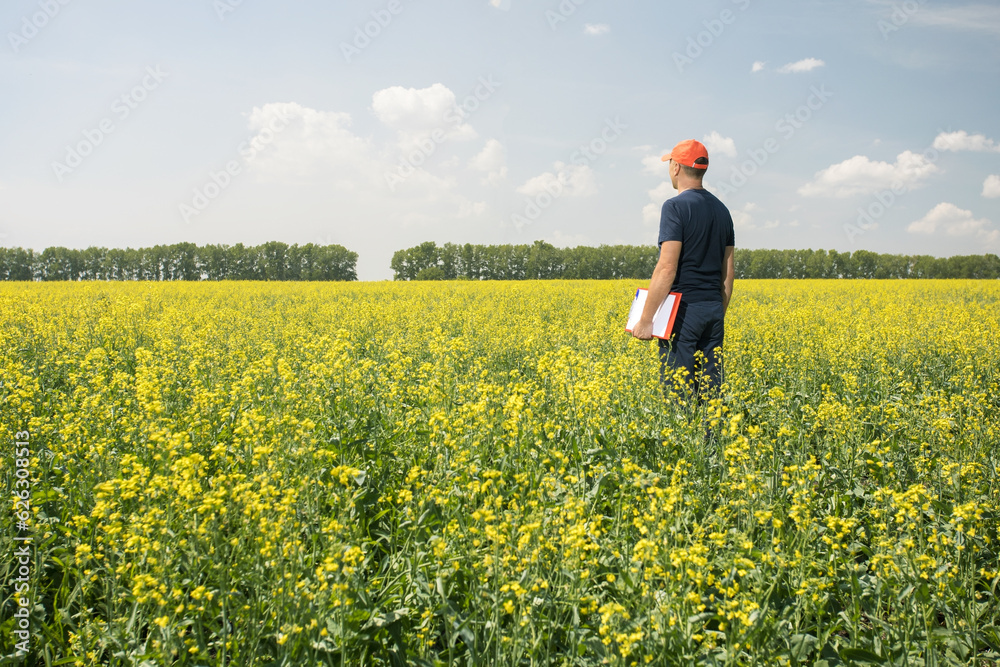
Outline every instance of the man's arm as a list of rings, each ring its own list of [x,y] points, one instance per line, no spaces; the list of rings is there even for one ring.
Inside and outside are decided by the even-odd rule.
[[[734,246],[726,246],[722,271],[722,292],[724,311],[725,314],[731,299],[733,289],[735,268],[734,263]]]
[[[654,269],[642,315],[633,330],[633,337],[643,340],[652,340],[653,318],[657,310],[668,296],[676,276],[682,244],[680,241],[665,241],[661,246],[658,262]]]

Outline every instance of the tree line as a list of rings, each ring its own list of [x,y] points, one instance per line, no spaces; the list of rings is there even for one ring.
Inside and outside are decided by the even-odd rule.
[[[181,243],[137,249],[113,249],[92,246],[83,250],[51,247],[39,252],[21,248],[0,248],[0,280],[33,281],[84,281],[99,280],[144,281],[208,281],[231,280],[266,281],[357,281],[356,268],[358,254],[338,245],[290,245],[279,242],[270,242],[258,246],[230,245],[213,245],[199,246],[192,243]]]
[[[834,250],[755,250],[737,249],[735,253],[736,277],[748,279],[792,278],[827,279],[1000,279],[1000,257],[994,254],[961,256],[938,258],[927,255],[906,255],[880,254],[865,250],[841,253]]]
[[[649,279],[658,259],[657,246],[603,245],[596,247],[557,248],[543,241],[536,241],[531,245],[462,245],[447,243],[439,247],[432,241],[396,252],[390,262],[396,280],[448,280],[461,279],[484,280],[569,279]],[[834,250],[758,250],[737,248],[735,252],[735,278],[740,279],[938,279],[946,278],[1000,279],[1000,257],[993,254],[937,258],[925,255],[903,255],[881,254],[863,250],[842,253]]]
[[[583,246],[561,249],[542,241],[536,241],[531,245],[480,245],[447,243],[440,247],[433,242],[426,242],[414,247],[396,252],[390,262],[396,280],[468,279],[475,280],[589,279],[613,279],[638,277],[645,272],[647,279],[657,261],[658,252],[656,246],[615,246],[603,245],[597,248]]]
[[[163,281],[207,281],[230,280],[269,281],[355,281],[358,254],[338,245],[290,245],[273,241],[260,246],[173,244],[140,249],[92,247],[80,250],[52,246],[41,252],[20,248],[0,248],[0,280],[39,281],[130,280]],[[481,245],[426,242],[394,253],[390,264],[397,280],[649,279],[658,260],[657,246],[602,245],[597,247],[558,248],[542,240],[531,244]],[[1000,279],[1000,257],[994,254],[937,258],[925,255],[890,255],[861,250],[841,253],[834,250],[756,250],[736,248],[735,255],[736,279],[880,279],[937,278]]]

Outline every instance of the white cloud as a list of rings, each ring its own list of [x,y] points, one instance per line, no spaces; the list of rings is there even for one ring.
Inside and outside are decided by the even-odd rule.
[[[807,58],[802,60],[784,65],[778,71],[783,74],[808,72],[823,66],[825,65],[825,61],[814,58]]]
[[[965,131],[958,131],[949,133],[941,133],[935,138],[933,146],[938,150],[957,152],[962,151],[989,152],[1000,152],[1000,144],[982,134],[970,135]]]
[[[555,230],[550,234],[546,234],[546,240],[556,247],[561,248],[584,246],[590,246],[597,245],[589,236],[581,234],[566,234],[559,230]]]
[[[418,89],[395,86],[374,93],[372,108],[377,118],[388,127],[397,131],[401,151],[407,152],[415,148],[436,130],[443,130],[446,140],[471,140],[478,136],[471,125],[462,122],[462,116],[457,107],[455,93],[440,83],[436,83],[427,88]]]
[[[253,109],[247,116],[248,129],[256,133],[251,145],[257,142],[260,148],[254,152],[250,167],[261,175],[274,179],[293,179],[306,177],[320,169],[344,178],[336,182],[336,187],[352,188],[378,182],[380,175],[373,147],[367,140],[355,135],[350,129],[351,117],[348,113],[318,111],[295,103],[270,103]]]
[[[384,124],[393,129],[409,131],[417,129],[431,129],[443,125],[445,114],[455,106],[456,99],[454,93],[441,83],[436,83],[429,87],[422,89],[406,88],[396,86],[377,91],[373,96],[372,107],[376,115]]]
[[[1000,175],[991,175],[986,178],[983,188],[982,196],[988,198],[1000,198]]]
[[[708,150],[710,156],[716,153],[720,153],[729,157],[737,157],[737,150],[733,138],[723,137],[718,131],[714,131],[702,138],[702,142]]]
[[[661,183],[656,187],[648,191],[650,202],[643,209],[643,221],[648,225],[657,225],[660,221],[663,203],[674,194],[674,190],[669,180]]]
[[[511,7],[511,0],[489,0],[490,4],[494,7],[502,11],[508,11]]]
[[[584,30],[584,34],[591,36],[598,36],[606,34],[610,31],[610,26],[606,24],[586,24]]]
[[[749,202],[739,209],[731,209],[731,214],[734,222],[734,226],[737,230],[748,231],[754,230],[758,228],[754,223],[752,214],[758,207],[754,202]]]
[[[458,218],[478,217],[483,215],[487,208],[486,202],[473,202],[465,200],[460,202],[457,214]]]
[[[496,139],[490,139],[480,153],[475,156],[469,163],[469,169],[487,173],[482,182],[491,185],[496,185],[505,180],[508,172],[506,164],[506,151],[502,144]]]
[[[975,236],[980,240],[986,243],[995,243],[1000,236],[1000,230],[987,229],[992,225],[988,219],[975,219],[971,211],[958,208],[953,204],[945,202],[937,205],[921,219],[910,224],[907,229],[909,233],[931,235],[940,231],[950,236]]]
[[[545,192],[553,196],[572,196],[577,197],[590,196],[597,193],[596,179],[593,171],[588,165],[570,165],[560,162],[555,162],[554,171],[546,172],[530,179],[515,191],[529,197],[535,197]]]
[[[651,174],[660,177],[666,177],[668,173],[668,164],[662,161],[662,155],[669,153],[671,149],[665,149],[662,153],[656,154],[650,154],[643,157],[641,161],[643,166],[643,173]],[[647,149],[652,148],[647,146]]]
[[[284,118],[285,128],[274,131],[268,142],[259,149],[250,164],[250,170],[264,189],[277,186],[296,189],[295,206],[309,203],[314,210],[334,205],[338,210],[377,210],[377,215],[400,224],[436,224],[442,220],[466,218],[484,213],[486,203],[471,201],[461,190],[468,182],[459,182],[459,176],[432,173],[427,166],[415,166],[391,188],[388,179],[400,173],[395,147],[374,144],[371,140],[355,135],[350,129],[351,116],[345,113],[320,111],[294,103],[272,103],[253,110],[248,116],[248,126],[263,141],[270,128],[281,128],[276,121]]]
[[[761,61],[757,61],[753,63],[751,71],[752,73],[756,73],[764,70],[767,62]]]
[[[873,161],[865,156],[858,155],[838,164],[833,165],[817,173],[814,180],[799,188],[798,193],[804,196],[827,196],[844,198],[860,194],[872,193],[887,189],[912,188],[918,187],[931,175],[940,171],[938,167],[922,155],[906,150],[898,156],[895,163]]]
[[[1000,8],[994,4],[970,4],[962,6],[953,6],[949,7],[944,5],[932,8],[925,5],[913,15],[913,20],[920,24],[966,31],[985,32],[1000,34]]]
[[[749,202],[741,208],[730,210],[734,223],[734,228],[738,231],[748,232],[758,230],[770,230],[778,228],[781,224],[779,220],[775,219],[766,221],[761,225],[755,224],[754,215],[759,208],[754,202]],[[798,226],[797,221],[790,226]]]

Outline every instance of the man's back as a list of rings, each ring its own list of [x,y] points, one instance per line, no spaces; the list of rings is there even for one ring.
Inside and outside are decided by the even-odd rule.
[[[722,301],[722,272],[726,247],[735,245],[733,220],[727,207],[711,193],[703,189],[688,189],[663,204],[658,244],[662,245],[665,241],[679,241],[682,245],[676,274],[671,291],[682,293],[684,302]]]

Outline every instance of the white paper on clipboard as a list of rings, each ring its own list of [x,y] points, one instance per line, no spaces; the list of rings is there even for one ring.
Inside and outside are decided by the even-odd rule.
[[[653,337],[669,340],[680,301],[681,294],[671,292],[655,313],[653,320]],[[630,310],[626,327],[626,331],[631,333],[641,317],[648,295],[648,289],[639,288]]]

